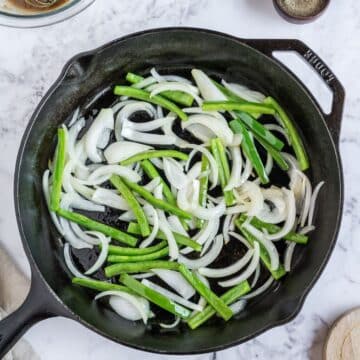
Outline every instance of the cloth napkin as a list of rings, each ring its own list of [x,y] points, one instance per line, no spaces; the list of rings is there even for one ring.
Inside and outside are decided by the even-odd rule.
[[[30,282],[19,269],[18,269],[9,256],[4,250],[0,248],[0,321],[19,307],[25,299],[30,287]],[[34,351],[30,344],[24,340],[20,340],[14,347],[2,360],[40,360],[40,358]]]

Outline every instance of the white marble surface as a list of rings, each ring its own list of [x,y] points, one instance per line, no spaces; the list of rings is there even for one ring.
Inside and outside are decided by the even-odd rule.
[[[360,305],[360,193],[358,160],[360,156],[360,130],[358,117],[360,113],[360,5],[358,0],[333,1],[325,15],[316,22],[305,26],[290,25],[276,15],[269,0],[125,0],[98,0],[95,4],[80,15],[66,22],[46,28],[29,30],[19,30],[0,27],[0,184],[1,194],[0,217],[0,241],[10,252],[24,270],[28,272],[28,264],[22,249],[16,226],[12,195],[13,172],[17,150],[23,131],[32,112],[46,90],[57,77],[65,61],[78,52],[93,48],[122,35],[147,28],[167,26],[194,26],[214,29],[244,37],[271,37],[298,38],[304,41],[320,54],[342,81],[347,91],[347,96],[341,141],[341,150],[345,174],[346,194],[343,223],[338,242],[330,262],[321,278],[309,296],[299,316],[289,324],[272,330],[254,340],[243,345],[214,355],[193,356],[188,359],[274,359],[320,359],[321,348],[329,325],[343,312]],[[42,322],[31,329],[26,336],[43,360],[82,359],[163,359],[168,357],[138,352],[108,341],[70,320],[58,318]],[[321,90],[320,84],[309,79],[308,83],[317,92]]]

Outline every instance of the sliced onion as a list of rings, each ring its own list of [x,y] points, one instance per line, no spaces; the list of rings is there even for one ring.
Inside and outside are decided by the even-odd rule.
[[[125,178],[133,182],[138,182],[142,179],[137,172],[125,166],[117,165],[103,165],[91,173],[86,181],[82,181],[83,184],[92,185],[98,185],[103,183],[110,179],[112,175],[117,175]]]
[[[290,154],[285,152],[281,152],[281,154],[286,161],[290,167],[290,169],[295,169],[299,170],[300,168],[299,164],[297,160],[294,156]]]
[[[74,277],[85,279],[88,279],[88,277],[81,273],[76,267],[72,261],[71,256],[70,250],[70,246],[67,242],[64,246],[64,257],[65,263],[71,273]]]
[[[233,315],[235,315],[239,313],[244,310],[247,304],[247,301],[242,299],[241,299],[236,302],[232,304],[229,306],[232,311]]]
[[[267,289],[268,290],[274,281],[274,279],[271,275],[266,282],[260,287],[256,290],[243,296],[242,299],[244,300],[248,300],[257,296],[264,293]]]
[[[85,136],[85,150],[89,159],[95,163],[102,162],[102,157],[99,152],[97,147],[99,139],[102,133],[106,129],[114,129],[114,120],[113,113],[111,109],[102,109],[88,130]]]
[[[284,221],[287,216],[287,209],[285,196],[283,190],[273,186],[267,189],[261,189],[262,193],[264,197],[263,209],[255,216],[264,222],[272,224],[277,224]],[[267,202],[272,203],[269,206]]]
[[[127,211],[120,215],[118,219],[121,221],[128,222],[130,222],[136,220],[136,218],[132,210],[128,210],[130,211]]]
[[[154,77],[150,76],[146,78],[145,78],[141,81],[137,83],[132,85],[135,88],[140,89],[147,88],[148,86],[153,84],[157,82],[156,81]]]
[[[232,157],[232,164],[231,175],[228,183],[224,189],[224,191],[229,191],[235,188],[240,186],[242,182],[241,181],[242,158],[241,154],[240,149],[238,146],[234,146],[230,148]]]
[[[196,304],[191,302],[184,298],[160,286],[146,279],[142,279],[142,284],[147,287],[154,290],[163,295],[167,298],[174,301],[179,304],[185,306],[186,308],[198,311],[202,311],[203,309],[202,307]]]
[[[245,155],[246,160],[245,163],[244,169],[242,174],[241,177],[240,183],[242,184],[246,182],[249,178],[251,176],[252,170],[253,169],[252,166],[251,160]]]
[[[159,231],[159,219],[158,214],[154,207],[149,204],[148,205],[148,211],[150,214],[152,221],[153,228],[149,236],[142,241],[140,245],[140,248],[144,248],[147,247],[152,244],[156,237]]]
[[[284,192],[286,199],[286,205],[287,217],[283,226],[280,231],[274,234],[270,234],[266,235],[266,238],[273,241],[278,240],[282,238],[288,234],[293,228],[295,224],[296,216],[296,211],[295,198],[293,192],[284,188],[281,190]]]
[[[249,249],[245,255],[233,264],[229,266],[222,268],[201,268],[198,270],[200,274],[210,278],[217,278],[226,277],[231,275],[239,271],[255,256],[254,251],[255,250]]]
[[[105,207],[101,205],[97,204],[95,204],[92,202],[81,197],[78,193],[73,192],[71,193],[67,193],[62,196],[64,200],[68,202],[70,207],[82,210],[89,211],[99,212],[103,212],[105,211]]]
[[[161,183],[161,181],[160,177],[156,177],[150,181],[145,185],[143,187],[144,189],[150,191],[148,192],[153,192],[157,186],[158,187]]]
[[[232,231],[233,232],[229,232],[229,234],[237,240],[241,242],[241,243],[249,249],[253,248],[251,246],[245,238],[241,235],[237,233]]]
[[[99,239],[100,233],[96,231],[86,231],[82,230],[80,226],[78,224],[74,223],[70,223],[70,226],[76,236],[77,236],[82,240],[87,243],[91,245],[97,245],[100,243]]]
[[[164,168],[164,172],[166,177],[170,184],[171,185],[175,187],[176,189],[180,189],[184,188],[187,184],[188,183],[188,179],[178,162],[177,163],[174,159],[168,158],[164,158],[163,160]]]
[[[69,129],[68,134],[68,139],[67,148],[69,157],[72,161],[76,161],[77,159],[77,155],[78,155],[75,150],[76,142],[79,134],[85,125],[85,121],[84,119],[80,119]]]
[[[180,91],[188,94],[195,98],[198,98],[199,91],[198,90],[195,86],[183,83],[171,81],[164,81],[153,85],[149,86],[148,90],[151,92],[150,97],[156,96],[156,95],[166,91]]]
[[[164,126],[165,124],[169,122],[173,122],[176,118],[175,116],[169,116],[161,118],[160,118],[150,121],[144,122],[138,123],[140,122],[133,122],[127,121],[125,126],[134,130],[140,131],[143,132],[147,132],[152,131]]]
[[[176,317],[176,318],[173,323],[169,324],[161,323],[159,323],[160,327],[167,329],[171,329],[177,327],[181,320],[180,317]]]
[[[271,131],[276,131],[282,134],[286,140],[289,145],[290,145],[290,141],[287,133],[283,127],[279,125],[275,124],[265,124],[264,127]]]
[[[161,82],[165,81],[165,78],[157,72],[155,68],[153,67],[150,71],[151,76],[155,79],[156,82]]]
[[[121,291],[111,291],[105,291],[100,293],[96,295],[95,300],[99,299],[106,296],[115,296],[125,300],[128,304],[121,302],[116,301],[113,299],[111,306],[117,314],[129,320],[135,321],[136,320],[142,319],[145,324],[146,324],[149,316],[150,310],[148,305],[144,305],[149,303],[148,301],[137,296]],[[135,309],[137,310],[141,317],[137,316]]]
[[[61,235],[64,235],[64,231],[61,225],[57,216],[54,212],[50,210],[50,198],[49,181],[49,177],[50,171],[46,170],[43,175],[42,182],[42,187],[45,199],[50,215],[52,219],[53,223],[58,231]]]
[[[72,117],[68,125],[69,128],[73,126],[76,122],[77,121],[79,116],[80,108],[78,107],[74,112]]]
[[[237,276],[228,280],[220,282],[218,284],[223,287],[230,287],[238,284],[248,279],[256,270],[256,269],[260,262],[260,247],[258,242],[254,242],[254,250],[253,254],[252,259],[247,268],[244,272]]]
[[[72,177],[70,177],[70,182],[73,189],[85,198],[89,200],[91,200],[95,190],[91,188],[84,185],[83,185],[82,181],[76,178]]]
[[[311,197],[310,205],[309,209],[308,222],[308,226],[310,226],[313,224],[313,220],[316,202],[319,192],[324,184],[324,181],[322,181],[316,186]]]
[[[133,274],[132,276],[136,279],[140,279],[149,278],[154,276],[154,274],[150,272],[151,273],[145,273]]]
[[[120,101],[113,105],[112,108],[113,113],[115,114],[121,109],[125,106],[131,103],[133,103],[138,102],[135,100],[122,100],[124,101]]]
[[[263,245],[267,252],[270,258],[271,266],[271,270],[274,271],[278,269],[280,263],[279,259],[279,255],[277,250],[275,246],[267,237],[271,235],[267,235],[265,236],[262,232],[251,225],[249,224],[243,224],[244,228],[248,231]]]
[[[164,169],[163,162],[164,161],[160,158],[151,158],[150,161],[158,168],[162,170]]]
[[[210,140],[216,137],[216,136],[211,130],[204,126],[200,124],[193,124],[188,126],[186,130],[189,132],[196,138],[205,144],[209,144]]]
[[[199,179],[204,176],[208,176],[210,173],[210,171],[206,171],[203,173],[201,173],[201,163],[200,161],[196,163],[192,166],[192,168],[188,171],[187,175],[188,181],[192,181],[198,179]]]
[[[116,164],[133,156],[140,153],[153,149],[153,147],[147,145],[141,144],[131,141],[119,141],[111,144],[107,148],[104,152],[105,160],[110,164]]]
[[[226,215],[224,220],[222,233],[224,238],[224,241],[225,245],[229,243],[230,241],[230,237],[229,233],[230,229],[230,224],[233,217],[231,214],[230,215]]]
[[[187,232],[184,228],[181,222],[177,216],[173,215],[171,215],[167,219],[172,231],[188,237],[188,233]]]
[[[189,259],[187,258],[182,255],[180,255],[178,261],[183,264],[190,269],[196,269],[203,268],[207,266],[213,262],[219,255],[223,247],[223,237],[222,235],[218,235],[215,239],[213,245],[209,251],[202,257],[198,259]]]
[[[195,82],[199,89],[201,96],[207,101],[226,101],[227,97],[221,92],[207,75],[202,71],[198,69],[193,69],[191,72]]]
[[[85,275],[90,275],[94,273],[100,269],[105,262],[108,255],[109,241],[112,240],[101,233],[97,232],[97,235],[100,241],[101,245],[101,250],[99,255],[97,259],[93,265],[85,272]]]
[[[245,213],[247,210],[247,206],[243,205],[234,205],[236,206],[228,207],[226,208],[226,212],[224,213],[228,216],[229,215],[233,215],[241,213]]]
[[[63,230],[63,236],[66,241],[69,242],[72,247],[76,249],[92,248],[93,246],[87,243],[76,236],[70,226],[70,222],[64,218],[60,218],[60,224]]]
[[[171,270],[163,269],[152,269],[153,274],[154,273],[169,286],[182,296],[183,298],[188,299],[195,295],[195,291],[191,285],[187,282],[179,272]]]
[[[224,80],[222,80],[222,83],[225,87],[236,95],[247,101],[251,102],[262,103],[265,99],[265,95],[257,91],[250,90],[250,89],[245,86],[235,83],[228,83]]]
[[[260,277],[261,269],[260,262],[256,269],[253,280],[252,281],[250,287],[253,288],[255,287]]]
[[[172,136],[168,135],[164,135],[149,133],[145,133],[136,131],[129,128],[123,128],[122,131],[122,136],[125,138],[135,141],[139,141],[140,143],[156,145],[172,145],[174,144],[176,139]]]
[[[172,129],[173,123],[171,122],[170,124],[170,122],[163,125],[162,129],[165,135],[173,138],[174,140],[173,146],[174,144],[180,148],[186,148],[186,147],[191,144],[189,143],[180,137],[176,135]]]
[[[315,230],[315,226],[311,225],[309,226],[307,226],[303,228],[299,231],[299,233],[305,235],[309,233],[314,230]]]
[[[125,211],[130,210],[130,208],[127,202],[120,196],[115,193],[111,190],[103,188],[97,188],[94,192],[92,196],[92,201],[98,204],[100,204],[116,209]]]
[[[186,129],[194,124],[196,124],[204,126],[211,130],[212,132],[224,142],[224,145],[231,145],[233,141],[233,132],[229,127],[226,121],[221,120],[217,117],[205,114],[196,114],[188,117],[188,120],[181,122],[182,129]]]
[[[290,272],[291,270],[291,268],[292,260],[296,244],[295,242],[288,242],[288,244],[285,252],[284,263],[284,267],[286,272]]]
[[[247,181],[241,185],[241,187],[235,189],[234,194],[239,205],[245,205],[247,208],[247,212],[248,216],[256,216],[263,209],[264,203],[264,198],[261,190],[259,186],[253,182]]]

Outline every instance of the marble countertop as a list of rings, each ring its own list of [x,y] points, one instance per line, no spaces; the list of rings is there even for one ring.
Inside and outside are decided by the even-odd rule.
[[[7,248],[24,271],[29,273],[28,264],[22,248],[16,225],[12,194],[12,188],[15,159],[22,134],[31,114],[45,92],[57,77],[64,63],[76,53],[99,46],[108,41],[132,32],[155,27],[172,26],[193,26],[214,29],[241,37],[286,38],[297,38],[303,40],[322,57],[343,83],[347,92],[340,147],[343,161],[346,187],[344,216],[339,239],[328,266],[307,299],[301,312],[292,323],[274,329],[243,345],[215,354],[192,356],[188,360],[203,359],[275,359],[319,359],[324,339],[330,324],[343,312],[360,305],[360,238],[360,169],[357,162],[360,157],[360,129],[358,117],[360,113],[360,21],[358,0],[333,1],[324,16],[314,23],[303,26],[289,24],[278,17],[272,7],[272,1],[254,0],[225,0],[220,2],[215,0],[99,0],[82,14],[63,23],[41,29],[21,30],[0,27],[0,186],[2,190],[0,212],[0,243]],[[61,318],[42,321],[27,332],[26,337],[39,354],[42,360],[85,359],[164,359],[169,357],[143,353],[115,344],[91,332],[75,322]],[[329,96],[318,80],[312,77],[294,57],[285,58],[306,80],[306,84],[327,104]]]

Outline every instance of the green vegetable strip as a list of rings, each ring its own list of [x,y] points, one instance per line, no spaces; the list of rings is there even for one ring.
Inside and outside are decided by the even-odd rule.
[[[146,216],[141,206],[134,195],[131,191],[122,180],[119,176],[113,175],[110,179],[110,181],[114,186],[121,194],[133,212],[135,216],[140,227],[142,237],[146,237],[151,233],[149,224]]]
[[[189,107],[191,106],[193,102],[193,98],[190,94],[179,91],[163,91],[161,95],[168,99],[173,101],[184,106]],[[128,73],[126,76],[126,80],[133,84],[139,83],[141,81],[145,79],[143,77],[132,73]]]
[[[269,179],[259,154],[253,141],[249,133],[242,123],[238,120],[231,120],[230,125],[234,133],[239,133],[243,135],[243,140],[241,146],[246,155],[250,160],[254,168],[260,179],[261,183],[266,184],[269,182]]]
[[[284,145],[283,141],[282,141],[278,138],[270,131],[263,125],[248,114],[243,112],[235,112],[235,113],[242,122],[246,125],[248,129],[252,131],[255,136],[256,133],[256,135],[267,143],[275,149],[279,151],[283,149]]]
[[[271,146],[262,139],[260,138],[255,134],[253,134],[255,138],[262,146],[272,157],[273,159],[281,169],[285,171],[289,170],[289,166],[288,164],[279,151],[278,151]]]
[[[167,183],[166,183],[160,175],[155,166],[148,160],[142,160],[141,165],[148,177],[152,179],[159,178],[162,185],[162,188],[165,199],[171,204],[176,206],[177,202],[176,199]],[[185,220],[184,219],[180,219],[181,222],[185,230],[188,230],[188,226]]]
[[[150,93],[146,91],[127,86],[118,86],[120,85],[114,87],[114,94],[120,96],[126,96],[159,105],[178,115],[181,120],[185,121],[188,117],[177,105],[161,96],[157,95],[150,97]]]
[[[158,251],[150,253],[151,254],[139,255],[130,256],[124,255],[112,255],[108,256],[107,261],[113,263],[135,262],[140,262],[144,261],[155,260],[165,257],[169,254],[169,250],[168,247],[166,247]]]
[[[111,255],[118,255],[137,256],[144,255],[148,254],[153,253],[166,247],[167,246],[167,242],[166,241],[162,241],[157,244],[156,245],[145,248],[130,248],[117,246],[113,245],[109,245],[108,254]]]
[[[269,97],[264,100],[264,104],[272,106],[275,110],[277,114],[278,114],[282,124],[286,131],[290,139],[290,142],[295,153],[301,169],[303,171],[310,167],[308,156],[301,138],[295,127],[293,123],[287,114],[277,101],[271,97]]]
[[[174,232],[173,233],[174,237],[177,243],[184,246],[190,247],[196,251],[199,252],[201,251],[202,247],[200,244],[190,238],[178,233]],[[140,234],[140,229],[138,224],[136,223],[129,223],[127,231],[130,233],[138,235]],[[161,230],[155,237],[161,240],[166,240],[166,237]]]
[[[139,153],[127,159],[122,161],[120,164],[123,166],[125,166],[133,164],[133,163],[148,159],[154,158],[158,158],[167,157],[176,158],[182,160],[186,160],[188,159],[188,155],[179,151],[175,150],[152,150],[140,153]]]
[[[128,187],[132,190],[137,193],[155,207],[163,210],[183,218],[189,219],[193,218],[191,214],[165,201],[156,198],[148,191],[141,186],[126,179],[122,179]]]
[[[271,262],[268,253],[262,244],[248,231],[242,227],[238,220],[236,220],[235,223],[238,228],[250,244],[252,247],[256,240],[257,241],[258,241],[260,248],[260,257],[263,263],[266,267],[271,273],[273,277],[277,280],[284,276],[286,272],[282,264],[280,264],[278,269],[276,270],[271,270]]]
[[[223,319],[227,321],[231,318],[233,314],[230,308],[208,287],[200,280],[188,269],[182,264],[179,266],[179,270],[183,276],[196,291],[207,300],[207,301],[216,311]]]
[[[220,297],[220,298],[226,305],[230,305],[237,300],[249,292],[251,288],[248,282],[244,281],[229,290]],[[193,315],[187,322],[191,329],[195,329],[211,318],[213,316],[217,313],[216,312],[213,307],[209,305],[204,310]]]
[[[278,225],[266,223],[262,221],[256,217],[252,217],[250,224],[257,228],[258,229],[263,230],[261,229],[266,229],[269,234],[274,234],[280,231],[281,229]],[[308,236],[294,232],[290,232],[283,238],[286,240],[298,243],[299,244],[307,244],[308,242]],[[239,224],[245,222],[247,218],[248,217],[244,214],[240,216],[239,220]]]
[[[178,262],[174,262],[159,260],[152,260],[154,261],[149,261],[138,263],[132,263],[134,262],[126,263],[119,263],[108,266],[105,269],[105,276],[110,277],[124,273],[131,273],[146,272],[152,269],[161,269],[178,270],[179,266]]]
[[[209,177],[207,174],[206,176],[202,176],[199,181],[200,181],[199,200],[199,205],[203,207],[205,207],[206,206],[208,189]],[[201,173],[208,171],[209,167],[209,162],[206,156],[202,155],[201,164]],[[204,220],[198,219],[196,219],[196,224],[198,228],[201,228],[204,223]]]
[[[227,97],[229,101],[237,102],[242,103],[246,103],[247,101],[234,93],[221,84],[214,80],[212,80],[213,84]]]
[[[157,305],[163,309],[173,314],[182,318],[183,319],[188,319],[191,313],[192,312],[184,307],[174,302],[158,292],[143,285],[143,284],[127,274],[123,274],[120,278],[120,281],[139,295],[147,299],[151,302]]]
[[[63,174],[65,165],[66,157],[66,131],[62,128],[58,128],[58,143],[56,148],[55,157],[54,168],[53,181],[52,188],[50,196],[50,207],[52,211],[56,211],[60,206],[61,191],[62,187]]]
[[[137,238],[124,232],[120,230],[107,225],[96,221],[85,216],[84,215],[59,208],[57,211],[58,215],[68,220],[76,223],[88,229],[98,231],[103,233],[103,234],[121,242],[128,244],[130,246],[134,247],[137,242]]]
[[[132,294],[134,294],[134,292],[125,286],[111,283],[109,282],[101,281],[90,279],[77,278],[73,278],[72,281],[73,284],[79,285],[83,287],[89,288],[94,290],[103,292],[104,291],[121,291],[126,292]]]
[[[218,151],[218,154],[222,171],[223,171],[224,181],[224,185],[223,183],[222,187],[225,188],[229,181],[230,177],[230,170],[228,160],[226,154],[226,152],[221,140],[218,138],[219,139],[215,139],[215,145]],[[235,198],[232,191],[225,191],[224,194],[226,205],[230,206],[231,205],[235,202]]]
[[[228,111],[235,110],[241,111],[249,113],[256,113],[274,115],[275,111],[273,107],[265,104],[254,103],[248,102],[223,101],[222,101],[205,101],[202,106],[203,111],[219,111],[224,110]]]

